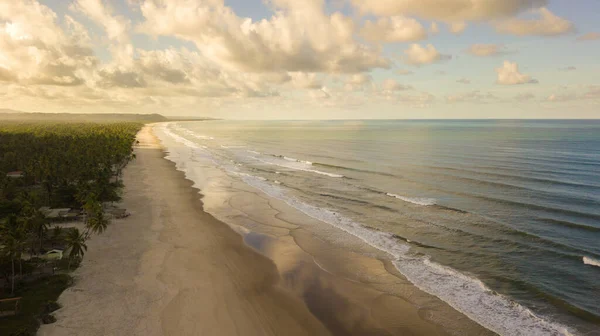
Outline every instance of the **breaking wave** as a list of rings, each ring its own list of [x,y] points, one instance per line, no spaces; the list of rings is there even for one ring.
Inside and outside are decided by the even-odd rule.
[[[570,335],[569,329],[558,323],[539,317],[530,310],[504,296],[493,291],[476,278],[436,263],[427,256],[421,256],[410,252],[411,241],[390,233],[369,228],[332,210],[316,206],[300,200],[292,196],[276,181],[269,181],[264,178],[236,171],[237,167],[229,167],[213,158],[211,160],[231,174],[240,178],[247,184],[254,187],[269,196],[280,200],[310,217],[333,226],[358,238],[369,245],[388,254],[396,268],[415,286],[428,293],[436,296],[481,325],[492,331],[501,335]],[[313,170],[308,163],[283,159],[276,163],[265,161],[265,163],[337,177],[343,176]],[[425,206],[435,205],[435,199],[409,197],[388,193],[387,196],[418,205]],[[184,155],[167,157],[177,163],[177,167],[188,174],[190,159]],[[165,135],[188,147],[198,148],[198,145],[171,132],[166,128],[162,128]],[[583,256],[584,264],[599,266],[599,261]],[[292,163],[292,167],[286,166],[284,162]],[[187,178],[193,179],[194,175]]]
[[[271,165],[275,165],[286,168],[313,173],[334,178],[344,178],[345,176],[340,174],[336,174],[313,169],[312,162],[300,160],[288,157],[276,155],[271,155],[270,158],[251,157],[256,160],[263,163]]]
[[[436,204],[436,200],[432,198],[416,198],[403,196],[391,193],[388,193],[385,195],[399,199],[403,201],[418,205],[425,206],[429,206],[434,205]]]
[[[584,264],[593,266],[600,267],[600,261],[589,257],[584,256],[582,259]]]

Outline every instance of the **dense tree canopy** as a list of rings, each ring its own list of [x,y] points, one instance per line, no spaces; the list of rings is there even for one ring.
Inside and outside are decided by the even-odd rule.
[[[0,127],[0,272],[11,278],[11,292],[14,291],[15,272],[21,271],[21,256],[25,251],[33,255],[43,252],[43,243],[48,231],[48,219],[42,207],[61,207],[78,209],[83,213],[86,230],[82,232],[67,232],[66,247],[70,249],[69,262],[74,258],[81,258],[86,248],[85,241],[94,233],[102,233],[110,221],[105,217],[103,203],[119,201],[122,184],[120,180],[121,171],[134,156],[132,146],[141,123],[59,123],[37,122],[1,122]],[[9,177],[9,172],[20,172]]]

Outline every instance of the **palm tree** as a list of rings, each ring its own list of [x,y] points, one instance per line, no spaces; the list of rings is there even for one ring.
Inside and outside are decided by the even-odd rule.
[[[45,234],[48,229],[49,222],[44,213],[38,210],[34,210],[32,216],[27,219],[27,223],[30,230],[35,234],[38,239],[39,245],[38,252],[41,252],[43,245],[43,241]]]
[[[104,215],[101,203],[97,200],[94,194],[91,194],[84,206],[84,208],[86,215],[86,237],[88,237],[93,233],[99,234],[106,230],[109,223],[108,219]]]
[[[18,253],[18,243],[16,239],[10,235],[3,236],[2,240],[3,244],[3,253],[9,257],[11,261],[11,274],[12,272],[11,280],[12,278],[11,285],[11,295],[14,294],[15,282],[15,259]]]
[[[67,249],[71,249],[69,256],[68,270],[70,271],[70,266],[73,259],[77,257],[82,258],[87,250],[87,246],[85,243],[87,238],[85,234],[80,232],[77,228],[73,228],[75,229],[70,230],[66,238],[67,245]]]
[[[58,242],[60,237],[62,233],[62,229],[60,226],[56,225],[55,227],[54,225],[52,237],[53,243],[53,247],[55,246],[56,242]]]
[[[92,233],[100,234],[101,233],[105,231],[109,223],[109,219],[105,217],[104,212],[101,210],[93,214],[87,221],[87,229],[88,229],[87,233],[88,237]]]
[[[13,215],[8,218],[8,220],[0,229],[3,247],[2,252],[11,259],[12,284],[11,285],[11,294],[14,294],[14,290],[15,286],[14,282],[16,274],[15,273],[15,259],[18,259],[19,263],[20,273],[22,274],[21,256],[26,244],[27,235],[23,227],[18,225],[17,217]]]
[[[13,239],[14,239],[16,250],[15,249],[16,254],[15,256],[19,263],[19,275],[22,276],[22,254],[25,249],[28,237],[27,232],[23,226],[17,226],[15,231],[11,234]]]

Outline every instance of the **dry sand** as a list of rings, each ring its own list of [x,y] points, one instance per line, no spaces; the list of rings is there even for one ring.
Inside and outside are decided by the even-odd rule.
[[[123,205],[133,215],[124,219],[114,220],[106,232],[92,238],[82,266],[75,272],[75,285],[64,292],[58,302],[64,307],[56,312],[57,323],[40,327],[39,335],[378,335],[442,335],[446,334],[485,335],[490,333],[440,301],[415,289],[388,262],[339,249],[321,241],[308,232],[289,224],[281,224],[288,234],[266,234],[258,232],[247,232],[242,235],[204,211],[198,192],[165,156],[148,126],[138,134],[137,158],[125,169],[124,180],[126,186]],[[239,207],[244,208],[243,200],[239,200]]]

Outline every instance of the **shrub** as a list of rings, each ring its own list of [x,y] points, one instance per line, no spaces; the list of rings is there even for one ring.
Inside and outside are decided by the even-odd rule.
[[[47,314],[42,317],[42,323],[45,324],[51,324],[55,322],[56,322],[56,318],[53,315]]]

